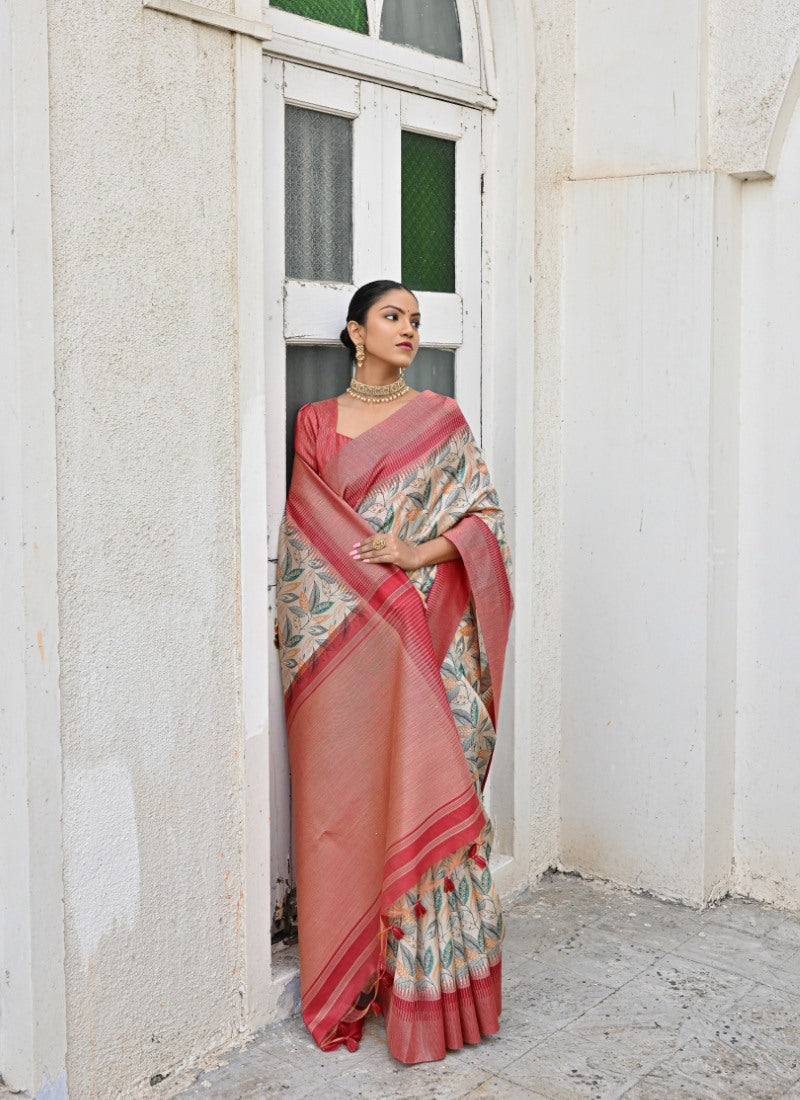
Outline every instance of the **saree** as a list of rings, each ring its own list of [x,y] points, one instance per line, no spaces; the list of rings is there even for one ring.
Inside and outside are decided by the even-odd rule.
[[[302,1016],[320,1048],[357,1047],[366,1013],[384,1012],[389,1052],[406,1063],[436,1059],[499,1029],[502,917],[489,867],[492,833],[481,798],[492,755],[512,603],[503,516],[484,459],[456,402],[425,390],[381,422],[352,440],[336,433],[337,399],[306,405],[297,416],[293,473],[278,549],[278,631],[290,760],[296,861]],[[394,565],[371,565],[349,557],[354,543],[382,531],[419,543],[444,534],[458,548],[460,559],[408,572]]]

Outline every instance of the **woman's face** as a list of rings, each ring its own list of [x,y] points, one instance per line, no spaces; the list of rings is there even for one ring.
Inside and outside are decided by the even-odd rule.
[[[363,327],[352,321],[347,326],[355,344],[363,343],[368,357],[383,362],[399,369],[404,369],[411,363],[419,347],[420,312],[417,300],[408,290],[394,289],[387,292],[369,308]]]

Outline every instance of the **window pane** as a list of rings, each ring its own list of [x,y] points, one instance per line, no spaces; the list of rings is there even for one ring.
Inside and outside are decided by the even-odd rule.
[[[286,277],[349,282],[352,278],[352,125],[349,119],[338,116],[287,105],[285,120],[285,189]]]
[[[411,46],[435,55],[462,61],[461,40],[456,0],[384,0],[381,22],[380,37],[388,41]]]
[[[335,396],[345,391],[351,379],[351,368],[350,359],[342,346],[302,346],[288,345],[286,351],[286,401],[287,489],[290,481],[294,448],[294,426],[297,413],[304,404]]]
[[[404,130],[402,134],[401,165],[401,255],[402,281],[413,289],[446,292],[455,291],[455,142]]]
[[[363,34],[368,34],[368,21],[365,0],[271,0],[270,6],[312,19],[359,32]]]
[[[421,347],[405,374],[406,380],[410,386],[421,391],[427,389],[437,393],[453,397],[455,393],[454,353],[448,350]]]

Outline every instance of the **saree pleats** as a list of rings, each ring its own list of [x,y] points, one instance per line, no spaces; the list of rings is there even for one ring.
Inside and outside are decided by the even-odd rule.
[[[322,464],[315,461],[314,438],[325,428],[319,406],[307,406],[298,419],[295,467],[279,549],[278,613],[293,792],[303,1018],[322,1049],[357,1045],[365,1013],[382,1004],[391,1054],[405,1062],[430,1060],[499,1029],[502,917],[489,870],[491,831],[480,798],[494,747],[496,713],[511,603],[501,514],[481,456],[455,403],[425,391],[382,424],[337,450]],[[353,543],[380,530],[418,541],[444,534],[458,546],[462,560],[408,574],[395,567],[364,565],[348,556]]]

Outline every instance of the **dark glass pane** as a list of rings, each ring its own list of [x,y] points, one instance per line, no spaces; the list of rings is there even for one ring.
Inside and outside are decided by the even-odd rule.
[[[455,291],[455,142],[404,130],[402,134],[401,163],[401,253],[402,281],[415,290],[450,292]]]
[[[288,345],[286,351],[286,421],[287,489],[290,481],[294,448],[294,426],[297,413],[304,404],[329,398],[344,392],[349,384],[352,371],[349,356],[342,346],[306,346]]]
[[[426,389],[455,398],[455,362],[454,351],[422,347],[405,373],[407,383],[415,389],[420,390]]]
[[[458,61],[462,60],[461,38],[456,4],[456,0],[384,0],[381,22],[380,36],[387,41],[412,46],[429,53]]]
[[[286,274],[288,278],[350,282],[352,278],[352,121],[339,116],[287,105],[285,117],[285,202]]]
[[[307,18],[356,31],[363,34],[368,34],[368,20],[365,0],[272,0],[269,6],[303,16]]]

